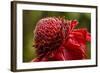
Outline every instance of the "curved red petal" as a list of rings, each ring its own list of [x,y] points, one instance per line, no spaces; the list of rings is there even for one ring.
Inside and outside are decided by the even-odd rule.
[[[70,25],[71,29],[73,29],[77,26],[78,22],[77,20],[72,20]]]
[[[79,29],[74,29],[74,31],[72,32],[74,35],[81,34],[81,38],[82,37],[85,39],[83,40],[90,41],[91,41],[91,36],[89,32],[88,32],[86,28],[83,28]]]

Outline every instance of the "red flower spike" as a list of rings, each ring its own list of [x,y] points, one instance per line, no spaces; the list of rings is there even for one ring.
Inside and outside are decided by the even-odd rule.
[[[55,61],[72,60],[77,60],[86,59],[87,54],[86,51],[87,48],[86,43],[88,40],[90,43],[91,39],[91,36],[89,32],[88,32],[86,28],[76,29],[74,28],[78,25],[78,21],[76,20],[67,20],[63,18],[57,17],[59,18],[55,17],[46,17],[48,18],[44,18],[40,20],[37,24],[34,32],[35,44],[37,56],[38,57],[32,60],[32,61],[36,62],[43,61]]]

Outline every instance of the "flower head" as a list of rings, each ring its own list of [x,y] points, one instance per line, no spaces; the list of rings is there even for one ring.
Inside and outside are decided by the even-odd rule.
[[[76,20],[68,20],[64,18],[56,17],[49,17],[45,18],[42,18],[44,19],[39,20],[34,31],[35,44],[37,56],[38,57],[32,60],[33,61],[52,61],[73,60],[78,60],[85,59],[87,54],[86,53],[86,48],[87,50],[86,43],[88,40],[90,43],[91,38],[90,34],[87,30],[86,28],[76,29],[74,28],[78,25],[78,21]]]

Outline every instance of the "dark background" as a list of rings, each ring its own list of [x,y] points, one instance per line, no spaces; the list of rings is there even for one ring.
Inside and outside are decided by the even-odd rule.
[[[50,17],[55,16],[60,17],[58,16],[63,17],[63,16],[67,19],[71,19],[69,20],[78,19],[76,20],[80,23],[79,24],[76,28],[85,28],[83,27],[87,28],[90,33],[91,33],[91,14],[89,13],[83,13],[69,12],[62,12],[48,11],[44,11],[30,10],[23,10],[23,62],[28,62],[32,60],[32,59],[36,57],[35,48],[31,46],[34,44],[34,37],[32,36],[34,36],[33,32],[35,28],[37,22],[41,19],[45,17]],[[88,49],[87,48],[88,59],[90,59],[91,58],[90,53],[90,43],[87,43]]]

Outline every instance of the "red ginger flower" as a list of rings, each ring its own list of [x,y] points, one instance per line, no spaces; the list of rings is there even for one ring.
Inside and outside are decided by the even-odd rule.
[[[33,61],[37,62],[40,61],[55,61],[72,60],[77,60],[86,59],[86,54],[87,56],[86,51],[87,47],[86,46],[86,42],[91,40],[90,37],[91,39],[90,33],[88,33],[86,28],[76,29],[75,30],[75,25],[76,27],[78,23],[77,20],[67,20],[63,18],[51,17],[46,17],[48,18],[44,18],[40,20],[37,24],[34,32],[35,44],[37,56],[38,57],[32,60]]]

